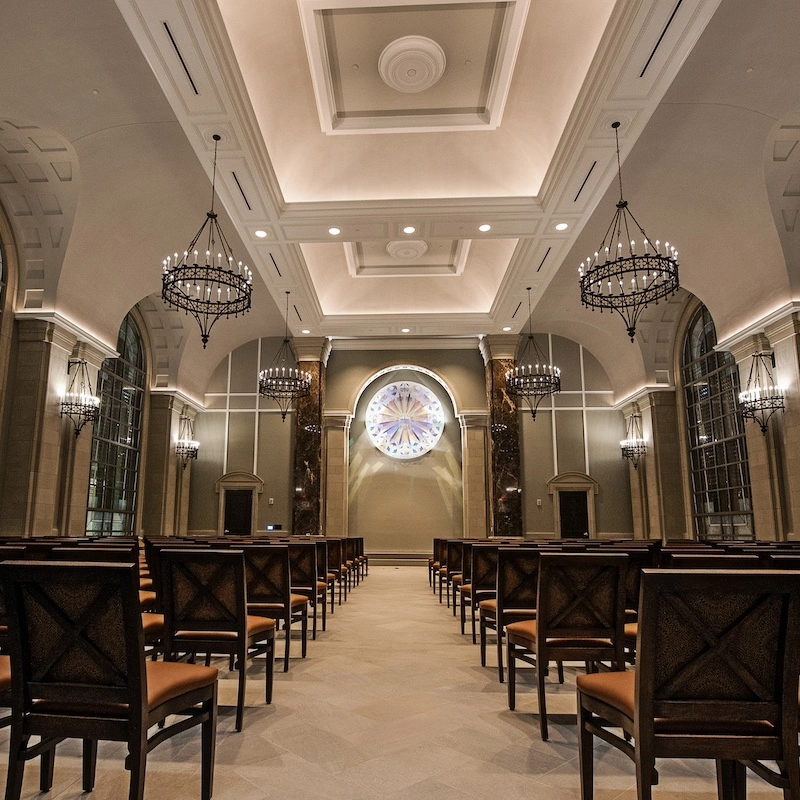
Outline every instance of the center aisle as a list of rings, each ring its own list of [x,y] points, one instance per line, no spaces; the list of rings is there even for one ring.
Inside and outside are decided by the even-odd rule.
[[[575,711],[574,669],[567,668],[566,684],[548,683],[551,742],[540,741],[534,688],[529,675],[518,674],[518,711],[508,712],[505,685],[498,684],[493,639],[489,648],[487,668],[480,668],[479,648],[460,635],[458,623],[430,591],[425,567],[371,567],[369,576],[329,618],[328,631],[309,643],[307,660],[300,659],[300,638],[293,640],[290,670],[284,674],[276,663],[273,706],[263,705],[263,661],[250,667],[243,732],[233,733],[235,678],[228,678],[223,659],[214,661],[222,670],[214,800],[304,800],[315,797],[333,800],[572,800],[579,798]],[[199,800],[199,737],[191,730],[158,747],[148,759],[145,800]],[[122,769],[123,747],[101,742],[96,790],[87,796],[80,791],[80,748],[78,742],[65,742],[58,749],[52,798],[63,800],[119,800],[127,796],[128,774]],[[700,761],[660,761],[661,785],[654,790],[654,800],[716,800],[713,764]],[[596,800],[635,799],[634,764],[604,744],[596,749]],[[777,800],[783,794],[755,779],[749,783],[749,800]],[[38,763],[29,764],[23,798],[37,798]],[[7,730],[0,740],[2,759],[7,755]],[[281,633],[276,648],[282,654]]]

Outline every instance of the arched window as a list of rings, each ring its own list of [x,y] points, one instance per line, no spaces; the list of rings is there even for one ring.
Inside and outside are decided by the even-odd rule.
[[[688,431],[688,440],[695,535],[699,540],[714,539],[745,539],[754,537],[754,530],[747,450],[742,420],[738,412],[736,400],[739,390],[738,370],[731,354],[714,350],[717,340],[714,324],[705,306],[701,306],[691,319],[683,344],[682,357],[682,373]]]
[[[143,345],[141,335],[132,317],[127,315],[120,328],[117,345],[119,357],[105,360],[98,376],[98,391],[101,401],[99,421],[94,425],[86,530],[89,535],[131,535],[135,533],[138,477],[141,452],[142,415],[146,377]]]

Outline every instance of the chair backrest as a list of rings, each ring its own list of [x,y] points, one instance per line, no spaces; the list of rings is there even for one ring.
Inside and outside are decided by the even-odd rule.
[[[602,552],[612,554],[625,555],[627,559],[624,578],[625,602],[626,609],[638,609],[640,590],[641,574],[643,569],[654,566],[656,555],[654,549],[639,547],[628,547],[614,546],[602,548]]]
[[[462,566],[463,584],[467,584],[470,583],[472,574],[472,552],[473,542],[469,541],[464,541],[462,547]]]
[[[316,549],[316,561],[317,579],[327,583],[328,565],[328,559],[327,542],[323,539],[314,541]]]
[[[434,559],[442,566],[446,566],[447,558],[447,538],[439,538],[434,540],[435,549],[434,552]]]
[[[446,545],[446,565],[448,579],[454,574],[462,572],[463,558],[463,540],[447,540]]]
[[[497,612],[499,616],[507,609],[536,609],[540,553],[537,548],[515,547],[500,547],[497,552]]]
[[[357,556],[357,544],[354,538],[348,537],[343,540],[344,542],[346,558],[349,561],[354,561]]]
[[[248,544],[241,547],[244,557],[248,604],[280,604],[289,609],[291,586],[290,577],[289,544]]]
[[[339,572],[344,562],[344,557],[342,544],[342,540],[338,538],[326,538],[328,553],[328,563],[329,567],[332,571]]]
[[[180,630],[203,631],[229,631],[240,635],[245,631],[246,600],[244,556],[241,549],[234,550],[174,548],[160,551],[160,566],[162,586],[162,600],[167,634]]]
[[[12,706],[15,715],[38,710],[45,714],[51,703],[58,703],[59,714],[93,717],[98,706],[105,707],[107,717],[125,718],[139,716],[146,703],[146,685],[142,623],[136,572],[133,564],[7,561],[0,565],[0,577],[6,598],[12,663]],[[119,708],[118,714],[107,711]]]
[[[473,594],[477,592],[492,592],[496,591],[498,546],[487,544],[473,544],[472,551],[472,571],[471,582]]]
[[[316,545],[312,542],[293,543],[288,544],[290,568],[290,579],[292,589],[299,588],[310,589],[315,587],[317,578],[316,565]]]
[[[627,563],[626,555],[599,553],[541,553],[537,599],[537,641],[553,637],[592,639],[610,639],[622,648],[623,638],[625,590],[624,580]]]
[[[722,736],[726,728],[741,732],[750,723],[763,732],[765,720],[795,749],[783,757],[797,760],[798,678],[800,671],[800,573],[786,571],[666,570],[647,570],[643,572],[637,643],[636,696],[644,735],[650,735],[654,718],[675,722],[672,731],[714,725]]]
[[[662,563],[663,567],[674,569],[743,569],[756,570],[760,568],[761,561],[758,555],[729,554],[725,553],[703,554],[695,553],[687,554],[671,553],[667,564]]]
[[[86,545],[57,547],[51,553],[50,558],[62,561],[74,561],[120,563],[134,563],[136,566],[137,578],[139,570],[139,547],[135,544],[121,546],[92,546]]]

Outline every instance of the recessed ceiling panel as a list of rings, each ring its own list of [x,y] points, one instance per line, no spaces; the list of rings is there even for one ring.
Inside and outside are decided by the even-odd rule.
[[[471,0],[465,2],[397,5],[375,0],[359,3],[349,0],[299,0],[321,127],[325,133],[367,133],[412,130],[494,129],[500,123],[527,12],[529,0],[498,2]]]

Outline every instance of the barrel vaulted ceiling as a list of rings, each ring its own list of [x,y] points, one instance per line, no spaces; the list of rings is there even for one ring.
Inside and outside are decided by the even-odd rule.
[[[214,134],[220,135],[218,192],[261,277],[280,308],[284,290],[292,291],[291,329],[334,338],[412,336],[464,336],[520,330],[528,318],[519,308],[529,285],[537,304],[616,173],[611,122],[619,119],[623,156],[628,153],[719,4],[719,0],[459,0],[268,0],[116,0],[120,10],[200,160],[210,173]]]

